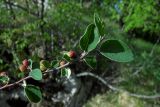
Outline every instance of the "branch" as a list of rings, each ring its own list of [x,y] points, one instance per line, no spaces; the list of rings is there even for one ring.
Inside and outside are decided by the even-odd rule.
[[[29,13],[30,14],[37,17],[37,14],[28,10],[28,9],[20,5],[10,2],[6,1],[5,3],[18,8]]]
[[[66,67],[70,65],[70,62],[67,63],[59,67],[48,70],[45,71],[45,73],[49,72],[53,72]],[[88,53],[84,52],[83,52],[80,57],[81,58],[79,58],[76,60],[74,61],[79,61],[83,59],[84,57],[88,55]]]
[[[25,81],[23,80],[27,80],[31,78],[31,76],[26,76],[28,77],[23,78],[16,82],[9,84],[3,85],[5,86],[0,87],[0,90],[13,86],[20,84],[18,83]],[[45,71],[43,75],[44,75],[49,72],[55,72],[53,71],[58,70],[68,66],[70,63],[69,62],[67,63],[66,64],[61,66],[54,69],[49,69]]]
[[[5,86],[0,87],[0,90],[10,87],[16,85],[20,84],[19,83],[31,78],[31,76],[26,76],[28,77],[23,78],[16,82],[9,84],[3,85]],[[47,73],[57,71],[70,65],[71,62],[69,62],[65,64],[56,68],[48,69],[42,74],[45,75]],[[80,60],[84,58],[87,54],[88,53],[82,53],[81,57],[78,59]]]
[[[145,95],[141,95],[133,93],[128,93],[129,95],[134,97],[146,99],[153,99],[160,98],[160,94],[150,95],[151,96]]]
[[[102,83],[108,87],[112,90],[115,91],[120,92],[124,91],[125,90],[123,90],[119,88],[114,87],[108,83],[101,77],[97,75],[90,72],[82,72],[84,73],[80,73],[75,76],[79,77],[86,76],[90,76],[95,78],[102,82]],[[133,93],[131,93],[127,91],[125,91],[130,97],[131,96],[139,98],[148,99],[153,99],[160,98],[160,94],[150,95],[152,96],[145,95],[141,95]]]
[[[41,7],[40,14],[40,18],[43,23],[40,24],[41,33],[43,36],[44,32],[44,0],[41,0]]]
[[[11,3],[10,5],[10,0],[9,1],[5,0],[4,1],[4,3],[9,4],[8,5],[12,18],[15,19],[16,18],[15,13],[13,9]],[[8,2],[9,3],[7,3],[7,2]]]
[[[66,67],[70,65],[70,62],[67,63],[59,67],[51,69],[45,71],[45,74],[49,72],[53,72],[61,69]]]
[[[24,78],[23,78],[18,81],[17,82],[5,85],[2,87],[0,87],[0,90],[7,88],[12,86],[17,85],[21,82],[30,78],[32,77],[28,76]]]

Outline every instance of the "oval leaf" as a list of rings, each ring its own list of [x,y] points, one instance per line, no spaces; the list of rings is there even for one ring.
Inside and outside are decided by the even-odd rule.
[[[42,73],[40,69],[34,69],[29,73],[29,77],[30,75],[33,79],[37,80],[41,80],[42,78]]]
[[[4,84],[9,82],[9,77],[7,76],[0,76],[0,83],[4,83]]]
[[[98,14],[94,14],[94,22],[98,30],[98,32],[100,35],[101,36],[105,35],[104,34],[104,24],[99,17]]]
[[[29,63],[29,66],[32,70],[32,65],[33,61],[30,59],[28,59]]]
[[[105,41],[101,46],[100,49],[100,53],[104,56],[112,60],[119,62],[128,62],[133,60],[133,54],[132,52],[127,45],[123,42],[119,40],[109,40]]]
[[[25,74],[24,76],[24,72],[20,72],[19,74],[18,72],[18,77],[20,78],[24,78]]]
[[[30,102],[37,103],[41,101],[42,97],[42,95],[39,87],[32,85],[27,85],[24,90],[25,90],[25,93]]]
[[[34,69],[39,68],[40,64],[37,62],[32,62],[32,69]]]
[[[66,54],[64,54],[63,56],[63,60],[64,59],[69,62],[71,61],[71,58]]]
[[[96,48],[97,44],[99,43],[100,37],[98,33],[97,34],[97,29],[95,29],[95,25],[93,24],[89,24],[91,25],[87,25],[89,26],[87,27],[85,32],[83,36],[81,37],[80,41],[80,45],[81,49],[87,52],[89,52]]]
[[[94,57],[86,57],[84,60],[88,66],[92,68],[92,69],[96,68],[97,64],[96,58]]]
[[[53,60],[51,63],[51,67],[54,68],[58,67],[59,66],[59,62],[57,60]]]
[[[68,79],[71,75],[71,69],[67,68],[65,68],[65,69],[67,73],[66,77],[67,76]]]
[[[64,77],[62,76],[69,78],[71,74],[71,69],[69,68],[65,68],[61,70],[61,77]]]

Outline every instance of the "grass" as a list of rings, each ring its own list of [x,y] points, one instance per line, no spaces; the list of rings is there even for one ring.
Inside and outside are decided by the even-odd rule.
[[[139,99],[133,98],[135,97],[130,97],[128,94],[123,92],[122,94],[122,92],[120,93],[108,92],[108,93],[101,95],[97,95],[86,103],[84,106],[85,107],[147,107],[147,103],[144,101]]]

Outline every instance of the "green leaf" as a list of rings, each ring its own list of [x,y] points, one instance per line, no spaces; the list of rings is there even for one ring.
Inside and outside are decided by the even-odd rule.
[[[30,69],[31,68],[32,70],[32,65],[33,61],[30,59],[28,59]]]
[[[61,77],[66,76],[67,72],[63,69],[61,69]]]
[[[37,62],[33,62],[32,65],[32,69],[34,69],[39,68],[40,64]]]
[[[97,64],[96,58],[92,56],[88,57],[87,56],[84,60],[88,66],[92,68],[92,69],[96,68]]]
[[[0,83],[8,83],[9,81],[9,77],[7,76],[0,76]]]
[[[100,49],[100,53],[104,56],[114,61],[121,62],[128,62],[133,60],[134,58],[133,59],[133,54],[132,52],[127,45],[123,42],[119,40],[109,40],[105,41],[101,46]]]
[[[19,74],[18,72],[18,78],[23,78],[25,76],[24,72],[20,72]]]
[[[0,64],[4,63],[3,62],[2,58],[1,60],[0,58]]]
[[[33,79],[37,80],[41,80],[42,78],[42,73],[40,69],[34,69],[29,73],[29,77],[30,75]]]
[[[61,70],[61,77],[65,76],[65,77],[69,78],[71,74],[71,69],[69,68],[65,68]]]
[[[57,60],[53,60],[51,63],[51,68],[55,68],[59,66],[59,62]]]
[[[71,73],[71,69],[69,68],[65,68],[65,70],[67,73],[66,77],[67,76],[68,79],[70,77]]]
[[[24,90],[25,90],[25,93],[30,102],[37,103],[41,101],[42,97],[42,95],[39,87],[32,85],[27,85]]]
[[[100,35],[101,36],[105,35],[104,34],[104,24],[99,17],[98,14],[94,14],[94,22],[96,26],[97,30],[98,28],[98,32]]]
[[[97,29],[95,29],[95,25],[93,24],[89,24],[91,25],[87,25],[89,26],[87,27],[85,32],[83,36],[81,37],[80,42],[80,48],[85,51],[89,52],[96,48],[96,47],[100,40],[100,37],[98,33],[97,34]]]
[[[63,57],[66,61],[70,62],[71,60],[71,58],[66,54],[64,54]]]

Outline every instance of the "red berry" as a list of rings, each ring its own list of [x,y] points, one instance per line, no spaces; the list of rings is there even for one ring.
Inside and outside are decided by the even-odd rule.
[[[24,65],[20,65],[19,68],[20,71],[22,72],[26,70],[28,68]]]
[[[22,62],[24,66],[28,67],[29,63],[30,62],[26,59],[24,60],[22,61],[24,62]]]
[[[67,62],[63,61],[62,61],[58,64],[61,66],[62,66]]]
[[[71,51],[68,52],[68,56],[71,58],[76,58],[76,52],[71,50]]]

